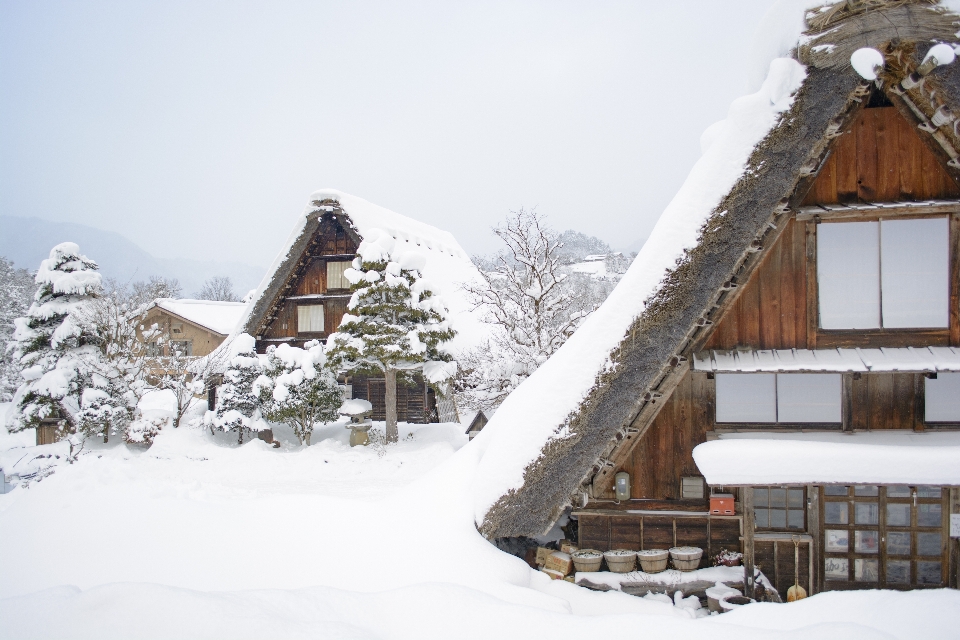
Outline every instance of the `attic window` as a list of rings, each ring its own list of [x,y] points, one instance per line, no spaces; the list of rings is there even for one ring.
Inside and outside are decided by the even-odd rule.
[[[347,289],[351,286],[349,282],[343,275],[344,271],[350,266],[351,262],[340,261],[338,262],[330,261],[326,263],[327,273],[327,290],[340,289]]]
[[[840,374],[795,373],[791,374],[775,373],[717,373],[716,378],[716,422],[721,423],[802,423],[839,424],[842,419],[841,403],[842,391],[842,380]]]
[[[821,329],[947,328],[949,319],[949,225],[946,217],[923,219],[821,224],[817,226],[817,261],[819,300],[819,321]]]
[[[173,323],[171,326],[172,333],[177,334],[179,334],[183,333],[183,324],[181,323]]]
[[[297,308],[298,333],[316,333],[324,331],[324,310],[323,305],[302,305]]]

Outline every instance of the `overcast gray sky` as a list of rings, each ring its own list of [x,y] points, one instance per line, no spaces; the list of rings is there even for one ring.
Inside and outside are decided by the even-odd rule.
[[[755,30],[772,0],[685,0],[681,2],[215,2],[211,1],[101,2],[2,0],[0,4],[0,213],[83,223],[120,232],[157,256],[270,263],[313,189],[335,187],[453,232],[468,252],[487,252],[495,247],[489,229],[511,209],[536,206],[558,230],[574,227],[624,249],[646,235],[698,157],[702,129],[725,116],[730,101],[748,90],[745,65]]]

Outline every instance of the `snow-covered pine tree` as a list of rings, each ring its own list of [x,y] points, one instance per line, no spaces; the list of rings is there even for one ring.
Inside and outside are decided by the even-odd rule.
[[[264,402],[267,398],[266,394],[272,385],[270,380],[265,376],[263,364],[255,349],[255,339],[247,334],[241,334],[235,338],[229,346],[230,358],[223,376],[223,382],[218,389],[218,398],[216,410],[212,416],[212,425],[217,429],[223,431],[235,431],[238,435],[238,445],[243,443],[244,434],[252,430],[258,431],[266,427],[261,415]]]
[[[31,303],[36,287],[33,276],[26,269],[17,269],[12,262],[0,256],[0,402],[7,402],[11,400],[14,392],[21,382],[19,362],[13,357],[13,344],[7,344],[12,342],[14,330],[14,320],[25,315]]]
[[[81,255],[77,244],[68,242],[53,247],[48,259],[42,261],[35,279],[39,287],[27,315],[16,320],[14,355],[20,363],[23,381],[14,396],[14,409],[9,413],[8,426],[12,432],[39,426],[44,419],[59,420],[58,426],[61,433],[75,431],[77,417],[82,405],[82,393],[91,380],[91,363],[100,357],[100,338],[84,318],[85,309],[100,291],[101,277],[96,263]]]
[[[395,240],[387,233],[373,228],[358,248],[358,256],[344,273],[352,285],[353,294],[338,330],[328,338],[328,356],[339,369],[383,374],[385,379],[386,437],[388,442],[396,442],[398,438],[396,399],[397,373],[421,369],[430,383],[441,383],[456,372],[456,365],[443,349],[443,344],[453,338],[455,334],[447,319],[447,311],[441,300],[434,295],[421,273],[426,258],[412,251],[394,257]]]
[[[272,383],[272,393],[268,394],[265,404],[266,416],[270,421],[287,423],[293,430],[301,443],[309,446],[314,424],[333,421],[339,417],[337,411],[343,403],[343,393],[337,382],[335,371],[330,368],[322,345],[317,341],[308,341],[303,349],[284,344],[267,349],[266,372]]]

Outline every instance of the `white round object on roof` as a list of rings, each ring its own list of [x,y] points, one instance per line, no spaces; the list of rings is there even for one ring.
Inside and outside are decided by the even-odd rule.
[[[372,405],[369,401],[361,399],[349,399],[351,400],[346,400],[338,411],[339,415],[354,416],[372,412]]]
[[[927,53],[923,60],[925,62],[932,57],[936,58],[938,65],[944,65],[951,64],[954,60],[956,55],[954,49],[949,45],[941,43],[933,46]]]
[[[850,60],[852,66],[861,77],[869,81],[877,80],[877,71],[885,66],[885,61],[882,53],[875,49],[867,47],[858,49],[851,55]]]

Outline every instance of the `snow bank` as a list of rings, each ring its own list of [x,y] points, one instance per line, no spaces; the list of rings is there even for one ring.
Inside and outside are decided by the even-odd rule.
[[[236,334],[242,331],[253,308],[269,286],[273,276],[283,263],[305,227],[310,213],[316,210],[312,202],[327,199],[337,200],[362,239],[373,233],[381,244],[387,239],[380,236],[386,234],[393,245],[393,254],[401,257],[404,264],[422,265],[422,276],[431,283],[433,291],[449,309],[452,326],[459,333],[448,346],[454,352],[479,345],[489,335],[489,326],[481,322],[461,288],[462,283],[480,283],[480,275],[467,254],[461,247],[452,234],[371,203],[358,197],[332,189],[324,189],[312,193],[305,208],[295,221],[290,236],[252,297],[252,302],[233,329]]]
[[[156,306],[218,333],[228,335],[237,325],[240,320],[245,314],[247,307],[247,303],[185,299],[160,299],[156,301]]]
[[[474,527],[470,488],[479,458],[458,425],[400,425],[401,441],[380,453],[373,447],[348,447],[348,431],[336,423],[315,430],[316,445],[298,448],[291,430],[278,425],[274,435],[283,445],[277,450],[258,440],[236,447],[233,436],[186,427],[162,430],[148,451],[90,441],[74,465],[63,463],[47,478],[0,496],[0,549],[5,550],[0,578],[0,638],[369,638],[554,638],[558,635],[621,637],[624,629],[641,629],[652,637],[772,640],[804,637],[856,639],[947,637],[960,626],[960,594],[955,591],[832,593],[809,598],[800,605],[751,605],[726,616],[696,620],[679,607],[615,592],[599,593],[549,578],[487,543]],[[13,458],[60,453],[60,444],[29,448],[0,436],[0,454]]]
[[[696,246],[700,229],[722,198],[743,174],[752,150],[778,122],[781,113],[789,108],[806,75],[805,68],[794,60],[781,58],[771,62],[767,79],[757,93],[739,98],[730,107],[726,123],[714,143],[695,165],[683,186],[664,212],[644,246],[620,282],[600,308],[591,315],[559,351],[509,396],[475,441],[483,456],[478,472],[475,501],[476,519],[479,523],[493,504],[504,494],[523,485],[523,472],[540,454],[541,450],[576,409],[592,387],[597,376],[609,366],[609,354],[620,342],[634,319],[643,312],[645,300],[655,293],[667,272],[675,267],[685,250]]]
[[[890,433],[870,432],[853,434],[773,434],[744,433],[738,434],[724,434],[721,439],[700,444],[693,450],[693,459],[709,485],[841,483],[960,485],[960,433]]]

